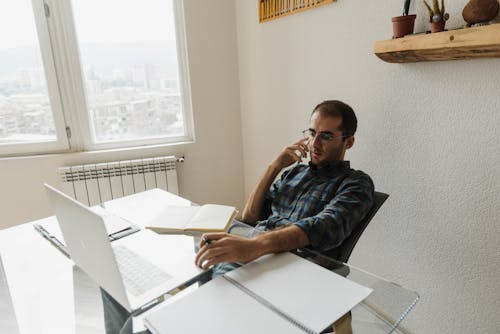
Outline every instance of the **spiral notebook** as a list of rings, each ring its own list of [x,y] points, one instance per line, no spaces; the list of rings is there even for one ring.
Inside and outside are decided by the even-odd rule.
[[[116,240],[134,233],[140,231],[140,228],[129,221],[119,216],[113,214],[98,206],[94,206],[89,209],[105,217],[105,226],[107,230],[110,241]],[[33,225],[34,229],[66,256],[69,257],[67,247],[56,217],[52,216],[47,218],[39,220],[38,222]]]
[[[327,328],[370,294],[372,290],[358,284],[291,253],[286,253],[266,256],[212,280],[178,301],[161,307],[146,317],[144,321],[147,328],[154,334],[169,333],[257,333],[319,333]]]

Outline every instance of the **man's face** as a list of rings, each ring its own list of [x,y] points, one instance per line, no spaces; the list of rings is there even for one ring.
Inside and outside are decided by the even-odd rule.
[[[345,151],[354,145],[354,137],[350,136],[343,140],[340,128],[342,121],[341,117],[332,117],[323,115],[323,113],[316,111],[311,116],[309,129],[314,136],[309,140],[308,145],[310,152],[311,162],[318,167],[324,166],[325,164],[344,159]],[[330,137],[329,140],[325,138]]]

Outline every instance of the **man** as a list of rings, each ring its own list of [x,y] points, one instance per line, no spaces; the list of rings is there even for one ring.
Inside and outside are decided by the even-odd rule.
[[[252,237],[246,238],[225,233],[208,233],[203,236],[195,262],[202,268],[206,269],[213,265],[216,273],[222,273],[237,266],[235,263],[247,263],[269,253],[276,253],[306,247],[335,256],[337,249],[372,207],[374,188],[372,180],[365,173],[351,169],[349,162],[344,160],[345,152],[353,146],[355,133],[357,128],[357,120],[352,108],[343,102],[333,100],[322,102],[313,109],[309,128],[303,132],[306,137],[285,148],[270,164],[250,196],[244,208],[242,218],[244,222],[255,226]],[[310,161],[308,165],[300,163],[309,153]],[[277,181],[273,182],[281,171],[289,166]]]
[[[334,256],[337,248],[372,207],[374,187],[370,177],[362,172],[351,169],[349,162],[344,160],[346,150],[352,147],[357,126],[357,119],[352,109],[345,103],[338,101],[325,101],[316,106],[311,115],[309,129],[304,131],[305,138],[285,148],[270,164],[251,195],[243,211],[243,221],[254,226],[250,239],[224,233],[208,233],[203,235],[199,251],[195,260],[197,265],[205,269],[213,265],[215,274],[221,274],[238,266],[238,263],[246,263],[270,253],[276,253],[309,246],[314,249]],[[131,324],[127,319],[129,315],[126,310],[104,291],[102,291],[107,333],[117,333],[124,324],[128,329]],[[299,163],[310,154],[310,161],[308,165]],[[273,181],[282,170],[289,166],[277,181]]]

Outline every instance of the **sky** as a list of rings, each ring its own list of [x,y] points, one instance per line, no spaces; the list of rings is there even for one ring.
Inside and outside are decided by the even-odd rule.
[[[92,64],[101,69],[111,69],[117,66],[121,67],[149,63],[156,64],[163,63],[171,68],[169,72],[175,73],[177,68],[173,6],[173,0],[71,0],[76,31],[81,53],[81,59],[84,64]],[[41,66],[41,59],[32,6],[32,0],[0,0],[1,9],[9,9],[0,11],[0,75],[14,73],[20,68],[35,68]]]
[[[175,41],[175,33],[173,21],[173,7],[172,0],[73,0],[72,2],[78,37],[81,42],[88,43],[108,43],[166,41]]]
[[[175,34],[173,20],[173,7],[172,0],[73,0],[72,4],[76,27],[79,41],[83,43],[112,43],[135,42],[166,41],[175,41]],[[0,49],[33,46],[37,44],[37,38],[31,0],[0,0],[0,43]]]
[[[12,48],[30,46],[37,44],[37,38],[32,7],[30,0],[0,0],[0,5],[2,9],[0,12],[0,48]]]

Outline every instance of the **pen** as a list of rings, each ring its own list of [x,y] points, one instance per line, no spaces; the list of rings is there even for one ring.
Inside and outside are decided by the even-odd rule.
[[[205,234],[202,238],[202,240],[203,240],[205,244],[209,245],[213,240],[208,239],[206,235]]]

